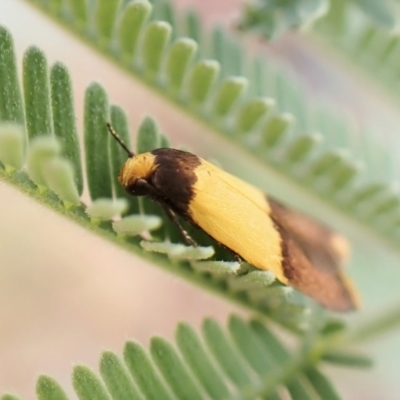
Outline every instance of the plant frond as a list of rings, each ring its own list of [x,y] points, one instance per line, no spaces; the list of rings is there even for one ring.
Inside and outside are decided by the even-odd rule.
[[[67,69],[58,62],[48,70],[45,55],[37,48],[29,48],[24,56],[24,96],[17,99],[25,107],[19,115],[26,115],[28,136],[23,125],[5,121],[0,126],[0,160],[4,166],[0,171],[1,179],[12,184],[57,211],[117,244],[199,284],[251,308],[265,313],[288,328],[301,333],[307,317],[307,305],[288,295],[288,288],[284,289],[276,282],[273,274],[257,270],[245,264],[239,268],[238,263],[232,261],[232,255],[200,231],[189,226],[192,237],[202,245],[195,248],[181,244],[182,238],[176,227],[165,215],[162,209],[149,200],[135,198],[123,192],[117,179],[119,170],[127,157],[123,149],[110,137],[106,124],[110,119],[129,148],[130,136],[123,110],[110,104],[104,88],[98,83],[92,84],[86,89],[84,107],[84,150],[78,144],[70,78]],[[137,134],[136,153],[147,152],[166,144],[165,137],[161,135],[154,120],[147,116],[140,126]],[[91,200],[89,205],[82,204],[80,198],[83,189],[82,170],[80,156],[82,152],[85,158],[87,183]],[[144,241],[138,235],[149,230],[156,242]],[[18,82],[12,92],[18,93]],[[23,148],[27,148],[25,157]],[[121,218],[125,212],[129,215]]]
[[[371,23],[378,27],[383,28],[389,31],[394,29],[397,23],[396,14],[398,8],[394,1],[388,0],[377,1],[371,0],[294,0],[290,1],[270,0],[253,0],[244,7],[243,14],[239,23],[240,29],[253,31],[260,36],[270,40],[275,38],[290,29],[306,28],[316,20],[322,18],[328,13],[336,13],[336,9],[342,9],[348,5],[361,12]]]
[[[382,87],[397,100],[399,99],[397,87],[398,87],[400,43],[398,29],[391,31],[385,30],[381,23],[377,26],[362,14],[352,2],[338,1],[329,13],[316,24],[314,31],[317,37],[337,51],[366,74],[374,83]],[[360,5],[365,3],[365,7],[385,7],[384,2],[362,1],[355,1]],[[396,18],[400,13],[400,6],[393,1],[394,12],[389,11],[391,18]]]
[[[327,377],[321,371],[321,361],[329,359],[329,349],[333,346],[331,341],[320,342],[321,337],[318,333],[306,353],[287,349],[265,323],[257,319],[246,321],[234,315],[229,319],[227,329],[223,328],[216,320],[208,318],[203,321],[201,334],[187,323],[178,324],[175,336],[176,345],[161,337],[152,337],[148,351],[139,343],[132,341],[125,342],[122,358],[110,351],[104,351],[99,362],[99,374],[82,365],[75,366],[72,373],[72,381],[75,392],[81,400],[91,399],[118,400],[200,399],[208,398],[217,400],[232,399],[281,398],[279,393],[286,390],[292,400],[306,400],[315,398],[315,392],[323,399],[340,399],[337,390]],[[52,378],[44,375],[39,377],[36,388],[38,400],[68,400],[63,388]],[[15,400],[5,395],[2,400]],[[355,363],[351,366],[367,366]]]
[[[320,370],[320,360],[343,366],[370,367],[369,358],[344,347],[356,338],[367,339],[397,326],[400,320],[397,310],[348,336],[344,322],[320,316],[303,297],[276,282],[273,275],[233,261],[231,255],[201,232],[195,230],[190,233],[202,246],[195,248],[182,245],[178,230],[153,203],[126,196],[117,181],[117,172],[127,156],[109,136],[105,123],[110,121],[130,149],[130,135],[124,110],[111,104],[104,88],[98,83],[91,84],[86,90],[84,116],[84,150],[78,144],[71,85],[67,69],[60,62],[48,69],[46,58],[39,48],[30,48],[24,56],[22,96],[10,34],[0,27],[0,95],[0,128],[0,178],[55,210],[114,243],[238,303],[267,316],[300,336],[299,351],[287,350],[264,323],[254,319],[249,323],[232,316],[225,331],[211,318],[204,322],[202,335],[197,334],[188,324],[179,324],[176,336],[177,347],[162,338],[152,338],[149,352],[135,342],[127,342],[122,360],[111,352],[104,353],[100,363],[101,378],[86,367],[78,366],[73,371],[73,387],[81,399],[205,398],[227,398],[231,394],[239,398],[277,398],[283,389],[294,399],[304,400],[318,395],[325,399],[339,399],[336,389]],[[399,241],[397,212],[400,201],[397,193],[392,191],[385,171],[376,169],[377,159],[388,158],[386,149],[372,155],[364,150],[375,149],[375,143],[368,138],[362,145],[362,162],[354,160],[353,155],[342,151],[356,135],[347,127],[347,120],[328,109],[306,105],[301,87],[285,73],[273,68],[268,76],[262,76],[266,63],[258,59],[251,62],[251,68],[243,65],[243,50],[232,42],[220,28],[213,31],[211,51],[204,44],[204,37],[197,14],[192,12],[187,15],[185,32],[191,38],[180,38],[177,32],[178,17],[168,2],[150,15],[151,4],[145,0],[120,2],[126,7],[118,8],[118,1],[41,0],[38,4],[67,24],[72,24],[80,35],[165,94],[219,132],[281,174],[342,209],[396,245]],[[169,139],[161,134],[154,120],[148,117],[139,126],[135,147],[138,153],[169,146]],[[38,380],[37,391],[39,399],[67,399],[63,389],[51,378],[43,376]],[[91,202],[88,207],[80,201],[85,173]],[[137,235],[147,230],[156,241],[145,241]],[[368,170],[365,179],[358,178],[361,163]],[[81,155],[86,158],[86,171],[82,170]],[[17,399],[11,395],[3,395],[4,400]],[[219,55],[217,61],[209,56],[212,52]],[[156,19],[160,15],[170,23]]]
[[[52,7],[52,0],[36,4],[90,44],[114,60],[117,64],[159,91],[163,96],[181,107],[238,147],[246,150],[252,158],[262,162],[268,170],[272,170],[291,183],[298,190],[307,192],[355,220],[363,227],[367,227],[384,241],[396,246],[400,240],[399,194],[393,190],[393,181],[398,178],[398,159],[389,148],[380,144],[377,139],[356,129],[347,118],[328,107],[314,104],[307,100],[300,84],[283,68],[272,61],[248,56],[240,44],[218,26],[209,35],[203,31],[198,15],[192,11],[183,16],[177,14],[170,3],[163,1],[150,3],[146,0],[135,0],[121,3],[110,28],[103,29],[103,0],[98,0],[76,7],[70,1],[61,0],[61,7]],[[93,20],[81,15],[93,15]]]

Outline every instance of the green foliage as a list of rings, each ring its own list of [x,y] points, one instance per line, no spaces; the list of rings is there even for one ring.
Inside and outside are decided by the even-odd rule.
[[[99,362],[100,376],[85,366],[75,366],[72,373],[72,381],[75,392],[81,400],[96,399],[112,400],[145,399],[153,400],[166,399],[203,399],[207,397],[218,400],[231,399],[279,398],[278,388],[286,387],[293,400],[305,400],[314,398],[314,389],[322,399],[340,399],[331,382],[317,367],[321,360],[330,358],[328,349],[332,347],[333,340],[324,341],[320,333],[315,336],[306,356],[299,358],[295,351],[289,352],[267,325],[258,319],[253,319],[247,322],[236,316],[232,316],[228,322],[228,329],[221,327],[217,321],[208,318],[203,321],[201,334],[197,333],[190,325],[183,323],[179,324],[176,331],[176,346],[162,337],[152,337],[148,351],[139,344],[131,341],[125,343],[122,362],[119,356],[109,351],[103,353]],[[36,389],[39,400],[68,400],[61,386],[54,379],[47,376],[41,376],[38,380]],[[7,394],[2,400],[11,399]]]
[[[315,19],[326,13],[329,7],[330,0],[296,0],[292,1],[270,0],[258,0],[246,5],[242,19],[239,26],[241,29],[254,30],[260,35],[271,40],[276,37],[286,30],[298,28],[311,22]]]
[[[263,0],[254,0],[245,5],[241,19],[239,23],[239,28],[245,30],[252,30],[257,34],[267,39],[273,39],[290,29],[296,29],[308,26],[318,19],[326,15],[328,12],[336,15],[348,6],[356,8],[364,14],[374,24],[387,30],[393,30],[396,25],[396,11],[398,11],[398,6],[394,0],[383,0],[379,1],[371,0]]]
[[[109,108],[107,95],[103,88],[97,83],[93,83],[86,91],[85,96],[84,129],[85,150],[89,191],[92,199],[95,200],[99,198],[112,198],[112,190],[110,170],[110,159],[108,156],[108,147],[109,135],[106,124],[109,119]]]
[[[2,131],[2,135],[0,137],[0,159],[4,166],[6,171],[11,172],[21,169],[24,163],[25,132],[19,124],[12,123],[8,122],[4,122],[0,124],[0,130]]]
[[[83,181],[81,165],[80,152],[75,119],[74,116],[74,111],[72,87],[68,72],[64,65],[60,63],[55,63],[50,72],[51,98],[54,134],[60,142],[62,149],[62,155],[72,163],[75,173],[74,174],[75,181],[79,195],[82,195],[83,185]]]
[[[381,195],[391,191],[397,168],[396,159],[391,150],[378,143],[376,138],[359,131],[344,117],[328,107],[307,101],[301,85],[282,67],[260,57],[253,58],[248,56],[239,42],[218,27],[209,35],[203,31],[199,16],[193,10],[180,17],[167,0],[154,2],[154,6],[146,0],[124,1],[116,12],[116,18],[104,21],[106,7],[115,7],[115,1],[107,5],[100,0],[77,5],[72,1],[62,0],[63,5],[58,13],[53,12],[52,2],[37,4],[52,14],[55,18],[131,73],[138,77],[229,140],[284,178],[288,178],[298,190],[306,190],[316,198],[320,198],[376,234],[385,241],[397,245],[400,239],[398,230],[399,212],[396,202],[399,197],[395,192],[383,205]],[[288,15],[313,15],[327,8],[328,0],[299,0],[294,2],[269,2],[268,7],[288,8]],[[343,4],[339,1],[331,4],[326,19],[330,18]],[[86,19],[92,9],[97,11],[97,25]],[[369,192],[378,185],[382,188],[379,194]],[[389,6],[391,0],[386,0],[376,10]],[[104,188],[97,195],[108,195],[110,190]],[[106,30],[108,46],[104,46]],[[361,136],[366,136],[363,141],[357,140]],[[77,25],[70,21],[82,21]],[[351,7],[358,9],[352,2]]]
[[[195,248],[181,244],[182,237],[176,234],[176,228],[159,207],[147,199],[133,200],[121,191],[113,192],[119,184],[116,180],[119,168],[127,157],[110,137],[106,124],[111,117],[121,131],[122,136],[129,144],[129,134],[124,113],[121,109],[109,105],[108,97],[103,87],[97,83],[93,83],[86,89],[84,107],[84,137],[87,180],[91,202],[87,207],[81,203],[79,197],[79,181],[74,177],[80,173],[79,149],[76,138],[75,117],[71,101],[71,87],[67,69],[58,62],[51,68],[52,74],[48,74],[46,58],[39,49],[28,49],[24,61],[25,71],[40,71],[34,74],[35,79],[54,79],[57,75],[66,86],[59,90],[65,95],[64,101],[68,116],[60,115],[60,95],[50,95],[48,82],[43,83],[44,90],[34,78],[25,80],[24,97],[28,99],[36,98],[40,102],[28,112],[32,105],[29,101],[25,103],[26,113],[30,117],[32,127],[49,126],[50,132],[32,128],[26,160],[26,169],[30,178],[36,184],[37,189],[26,181],[26,176],[21,172],[8,174],[17,168],[24,170],[24,161],[15,156],[10,162],[11,154],[21,154],[22,133],[18,141],[8,140],[9,130],[5,124],[0,135],[0,143],[4,144],[7,151],[0,161],[9,166],[1,176],[31,194],[35,193],[41,201],[60,211],[60,200],[62,212],[85,226],[131,250],[165,266],[171,270],[241,303],[266,313],[291,330],[302,331],[301,322],[306,317],[305,306],[286,296],[286,289],[279,292],[279,286],[269,272],[253,271],[243,264],[240,269],[226,257],[228,253],[200,231],[192,229],[191,235],[202,245]],[[146,152],[159,147],[164,139],[152,117],[146,117],[139,128],[135,152]],[[151,231],[156,242],[142,241],[138,235],[144,231]],[[59,117],[65,122],[66,127],[60,128]],[[53,134],[52,126],[58,127],[58,135]],[[41,115],[36,122],[35,112],[42,113],[47,117]],[[130,213],[122,219],[117,217],[126,212]],[[24,131],[19,127],[18,132]]]
[[[27,131],[30,139],[40,135],[53,133],[51,120],[50,96],[47,63],[44,54],[38,48],[32,47],[24,54],[23,77],[23,81],[26,119]]]
[[[340,0],[324,18],[319,21],[312,33],[337,50],[364,73],[368,72],[370,80],[379,85],[398,100],[398,94],[397,85],[399,73],[399,45],[400,41],[396,23],[400,12],[399,4],[388,2],[367,1],[355,0],[351,2]],[[362,14],[355,4],[364,10],[368,16],[374,16],[373,21]]]
[[[0,28],[0,178],[99,235],[189,280],[269,318],[291,332],[295,350],[280,341],[264,321],[254,320],[247,322],[233,315],[225,330],[213,319],[205,319],[200,335],[188,324],[179,324],[176,335],[177,347],[160,337],[152,338],[149,352],[135,342],[126,343],[122,359],[110,352],[103,353],[99,367],[101,378],[85,366],[75,366],[72,378],[74,389],[80,399],[112,399],[235,398],[279,398],[279,389],[284,388],[293,400],[340,398],[334,386],[321,371],[321,362],[353,367],[370,367],[371,359],[350,349],[360,339],[370,339],[399,325],[400,317],[397,308],[349,333],[344,323],[321,313],[312,303],[291,289],[280,285],[272,274],[232,261],[231,255],[197,229],[190,232],[200,247],[184,246],[175,226],[151,203],[127,197],[117,182],[117,174],[127,155],[107,133],[106,122],[110,121],[130,149],[130,135],[124,110],[110,104],[105,89],[98,83],[92,83],[86,90],[84,108],[84,149],[79,149],[71,84],[67,68],[58,62],[48,69],[45,55],[34,46],[26,51],[23,64],[23,97],[20,88],[10,33]],[[351,215],[365,226],[373,229],[384,220],[386,224],[378,234],[397,245],[400,236],[393,236],[400,201],[397,193],[391,192],[385,171],[375,172],[375,159],[358,151],[361,161],[341,149],[350,147],[351,135],[347,121],[330,110],[306,102],[299,84],[286,72],[259,58],[245,62],[244,50],[220,28],[214,29],[207,47],[198,14],[192,10],[181,21],[169,3],[151,5],[147,0],[103,1],[48,0],[36,3],[125,68],[213,129],[296,185]],[[138,130],[135,151],[139,153],[169,145],[169,140],[161,134],[153,118],[146,117]],[[303,24],[302,10],[307,10],[305,21],[321,12],[329,1],[294,1],[285,11],[284,27]],[[37,382],[37,395],[40,400],[67,398],[59,383],[42,375]],[[91,202],[88,206],[80,201],[85,173]],[[383,24],[389,24],[382,7],[367,9]],[[157,241],[144,241],[138,235],[146,230]],[[372,174],[359,178],[361,164]],[[80,154],[86,158],[86,170],[82,171]],[[374,141],[367,139],[365,148],[374,148]],[[178,25],[189,38],[179,36]],[[5,395],[1,399],[12,400],[15,396]]]
[[[2,82],[0,96],[0,117],[1,121],[13,122],[20,123],[24,123],[23,106],[21,100],[21,93],[18,80],[15,57],[13,49],[12,38],[9,32],[4,28],[0,26],[0,81]]]
[[[43,375],[38,378],[37,382],[36,389],[37,396],[39,400],[67,400],[68,398],[64,391],[58,383],[53,379],[49,377]]]

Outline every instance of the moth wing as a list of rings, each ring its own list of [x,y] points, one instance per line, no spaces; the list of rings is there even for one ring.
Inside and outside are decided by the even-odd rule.
[[[282,236],[283,268],[290,284],[317,300],[326,307],[340,311],[347,311],[358,307],[359,301],[357,293],[352,284],[342,271],[342,264],[348,256],[349,248],[345,239],[322,224],[304,215],[284,206],[275,200],[269,198],[269,203],[271,207],[271,216]]]
[[[189,204],[190,216],[194,223],[219,242],[259,269],[272,271],[281,282],[292,286],[315,299],[328,308],[340,311],[354,309],[357,304],[356,292],[341,270],[341,265],[348,250],[345,240],[323,225],[302,214],[285,207],[278,202],[269,198],[261,191],[255,187],[202,160],[201,166],[195,169],[198,179],[193,188],[194,195]]]
[[[190,201],[188,213],[191,220],[204,231],[217,241],[259,269],[272,271],[281,282],[288,283],[283,273],[282,266],[281,237],[268,214],[270,210],[265,196],[260,190],[245,183],[221,170],[204,162],[195,171],[198,178],[192,188],[194,194]]]
[[[309,217],[283,205],[279,202],[268,196],[269,202],[273,216],[279,223],[299,244],[308,257],[312,260],[317,262],[328,269],[340,269],[340,265],[349,257],[349,246],[347,240],[342,236],[333,231],[322,223],[316,221]]]

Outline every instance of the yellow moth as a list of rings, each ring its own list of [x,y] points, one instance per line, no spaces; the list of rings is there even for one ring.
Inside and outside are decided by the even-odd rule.
[[[109,124],[110,132],[127,153],[129,158],[122,167],[119,176],[119,182],[131,196],[147,196],[160,205],[180,230],[186,242],[191,245],[197,245],[179,223],[178,216],[201,229],[218,242],[233,252],[238,258],[243,259],[261,270],[272,271],[281,283],[292,286],[307,295],[313,298],[326,307],[338,311],[347,311],[357,307],[358,301],[356,291],[340,267],[349,250],[346,240],[323,225],[302,214],[288,208],[266,195],[262,191],[191,153],[175,149],[163,148],[137,155],[133,154],[126,146]]]

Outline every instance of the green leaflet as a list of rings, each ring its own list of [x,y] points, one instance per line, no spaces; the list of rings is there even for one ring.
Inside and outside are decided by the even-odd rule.
[[[334,199],[336,194],[340,194],[343,189],[351,185],[353,179],[357,176],[359,169],[359,165],[355,162],[350,162],[351,158],[341,157],[336,164],[337,159],[332,163],[324,155],[320,153],[317,161],[321,161],[317,168],[304,168],[305,174],[308,173],[308,177],[312,176],[312,181],[314,176],[329,178],[326,186],[329,188],[328,196]],[[283,154],[286,154],[285,163],[281,165],[282,169],[286,169],[290,171],[291,164],[297,164],[306,160],[306,166],[311,167],[314,165],[311,156],[312,146],[318,141],[314,141],[315,135],[308,134],[301,137],[289,138],[285,146],[280,148],[282,150],[290,150]],[[80,393],[81,396],[99,396],[99,398],[107,398],[108,395],[103,384],[94,375],[90,370],[80,367],[76,369],[74,374],[76,390]],[[316,390],[323,396],[327,396],[327,398],[337,398],[337,395],[329,382],[316,370],[310,369],[306,377],[302,376],[296,381],[288,383],[288,389],[290,393],[297,393],[298,396],[301,392],[304,400],[304,388],[298,383],[307,378],[315,387]],[[41,100],[42,106],[41,110],[36,110],[31,106],[30,111],[29,118],[32,118],[32,126],[31,131],[33,132],[39,129],[34,125],[47,127],[49,124],[54,127],[54,119],[59,119],[55,115],[54,108],[51,108],[51,101],[53,101],[46,90],[39,93],[39,97]],[[216,99],[215,94],[216,89],[219,82],[215,77],[206,75],[205,83],[212,81],[208,86],[206,84],[206,90],[201,87],[194,87],[196,82],[195,83],[192,77],[192,82],[194,89],[191,93],[190,84],[186,87],[186,98],[191,96],[197,102],[205,106],[202,110],[207,115],[213,114],[213,111],[207,110],[213,100]],[[278,99],[279,106],[286,110],[291,108],[294,110],[292,114],[288,114],[289,116],[288,120],[296,121],[300,123],[301,126],[307,126],[307,118],[302,119],[299,115],[302,111],[297,110],[302,110],[295,95],[299,93],[288,85],[280,84],[280,90],[282,95]],[[107,176],[107,170],[110,175],[110,182],[104,182],[97,181],[96,183],[92,183],[93,191],[93,198],[101,199],[102,194],[113,195],[116,185],[114,174],[116,169],[116,163],[112,165],[111,159],[110,162],[103,166],[105,175],[103,176]],[[367,217],[371,216],[369,223],[371,223],[379,217],[386,216],[390,221],[390,217],[396,209],[397,202],[395,194],[389,193],[388,199],[382,199],[376,204],[371,213],[362,213],[363,217],[367,216]],[[155,43],[161,43],[159,52],[153,56],[153,54],[148,53],[148,60],[146,65],[148,66],[153,75],[157,75],[157,80],[161,80],[161,87],[166,83],[162,81],[163,65],[163,59],[168,52],[163,43],[164,38],[160,34],[162,40]],[[102,124],[107,118],[108,113],[111,113],[107,103],[106,96],[102,90],[98,90],[100,94],[94,96],[100,103],[96,103],[100,110],[99,115],[100,115],[99,119],[103,118],[103,122],[97,122],[96,126],[102,130]],[[262,299],[258,298],[254,299],[248,299],[247,296],[251,297],[244,293],[242,298],[237,297],[235,299],[243,304],[248,304],[255,309],[260,310],[274,317],[279,321],[269,309],[262,306],[265,302],[266,299]],[[5,179],[14,183],[33,195],[38,196],[37,191],[30,181],[28,180],[23,175],[13,176],[11,177],[6,177]],[[352,194],[362,197],[364,199],[368,199],[376,193],[373,189],[380,185],[378,184],[380,183],[368,182],[369,186],[362,187],[358,187],[352,193],[349,189],[350,199]],[[235,341],[239,349],[245,347],[241,343],[246,334],[250,334],[251,340],[253,341],[254,332],[249,331],[246,327],[244,329],[241,323],[236,323],[236,327],[232,329],[236,338]],[[260,373],[264,371],[268,371],[268,365],[263,363],[257,359],[255,354],[253,354],[246,360],[243,356],[241,361],[244,367],[249,369],[248,363],[250,363],[254,369]],[[269,131],[264,136],[271,139],[271,141],[267,143],[273,143],[270,148],[274,147],[275,143],[279,143],[284,139],[286,139],[287,129],[289,127],[283,124],[272,132],[279,132],[268,135]],[[160,258],[154,257],[154,259],[161,263],[167,264],[169,268],[174,269],[179,273],[186,276],[193,275],[188,263],[176,264],[172,266],[161,257]],[[225,280],[221,285],[221,280],[215,281],[207,275],[208,276],[202,275],[198,281],[211,286],[214,290],[219,291],[224,290]],[[195,17],[198,14],[192,13],[190,18],[188,20],[192,25],[188,30],[191,32],[190,36],[200,38],[201,36],[201,31]],[[38,68],[37,71],[42,83],[47,79],[43,71],[46,68],[43,63],[43,59],[38,52],[37,57],[32,57],[31,60],[36,63]],[[39,195],[40,200],[48,203],[61,212],[65,210],[60,211],[59,205],[57,202],[57,197],[51,192],[43,196]],[[283,114],[278,113],[273,115],[265,115],[265,121],[260,122],[260,129],[264,128],[263,132],[265,132],[265,125],[269,123],[273,117],[278,117],[276,120],[285,122],[284,118],[279,119]],[[181,391],[186,388],[179,388],[179,382],[176,382],[176,375],[169,378],[172,379],[174,387],[172,390],[167,387],[162,394],[168,396],[175,390]],[[104,225],[98,231],[107,236],[112,240],[117,241],[114,234],[110,233],[110,229],[109,225]],[[88,220],[83,217],[77,211],[76,214],[70,213],[69,216],[77,220],[81,218],[80,222],[89,226]],[[254,342],[262,354],[266,354],[265,349],[263,351],[261,339],[256,337]],[[277,289],[275,291],[280,297],[281,301],[285,301],[285,296],[281,287],[271,288],[271,290]],[[231,54],[226,59],[234,60],[238,53],[238,49],[233,46]],[[36,120],[34,116],[37,112],[44,115],[48,114],[42,121]],[[249,122],[250,125],[245,125],[245,131],[249,131],[256,127],[250,123],[254,120],[251,118]],[[127,130],[119,116],[113,118],[114,120],[121,122],[121,131]],[[170,351],[171,347],[166,342],[162,342],[162,350]],[[227,113],[232,118],[235,114],[228,113],[234,109],[233,105],[228,105],[227,109],[228,109]],[[193,370],[204,371],[200,364],[191,367]],[[49,186],[51,190],[50,180],[44,177],[43,184]],[[207,378],[201,377],[199,380],[203,379],[202,383],[206,389],[207,387]],[[142,49],[145,44],[138,39],[138,48]],[[60,10],[59,3],[55,4],[52,10]],[[285,310],[283,306],[282,308],[279,308],[279,314],[285,314]],[[225,76],[226,66],[223,66],[221,76]],[[113,24],[110,23],[107,27],[108,36],[112,29],[109,27]],[[160,137],[160,142],[165,143],[165,137]],[[172,25],[174,25],[173,18],[168,18]],[[222,65],[226,63],[225,58],[219,63]],[[325,358],[330,358],[332,361],[332,352]],[[172,350],[169,359],[173,359],[174,357]],[[146,254],[145,257],[153,258],[152,256],[145,253],[140,254]],[[260,120],[262,120],[264,114],[260,113]],[[70,177],[70,181],[74,182],[74,177]],[[290,316],[292,323],[294,320],[293,315]],[[254,372],[250,371],[250,375],[254,377]],[[302,314],[297,309],[294,313]],[[128,247],[127,243],[122,243],[123,246]],[[275,159],[275,162],[282,162],[281,160]],[[325,171],[329,171],[329,174],[324,175]],[[105,30],[105,28],[99,28],[99,34],[102,29]],[[111,378],[114,384],[116,378]],[[136,249],[133,242],[131,247]],[[154,396],[161,396],[157,392]],[[16,93],[15,86],[12,92]],[[27,100],[31,94],[27,94]],[[106,147],[103,141],[102,147]],[[186,68],[184,68],[184,75],[186,72]],[[3,171],[1,171],[1,175],[3,178]],[[240,354],[237,349],[236,348],[236,353]],[[167,368],[163,371],[169,372]],[[107,142],[108,144],[110,142],[108,137]],[[259,93],[256,95],[261,95],[264,93]],[[95,133],[95,128],[91,130]],[[190,361],[190,356],[186,358]],[[53,110],[49,113],[48,109]],[[112,114],[109,118],[113,119]],[[219,358],[223,359],[225,357],[222,356]],[[184,364],[180,367],[185,368]],[[200,53],[203,51],[201,47]],[[219,102],[215,101],[215,105]],[[260,283],[257,279],[256,283]],[[299,327],[297,325],[294,330]],[[80,213],[83,210],[79,209]],[[188,365],[191,362],[187,361]],[[92,161],[96,164],[95,160]],[[289,171],[288,176],[291,174]],[[237,67],[240,69],[243,67]],[[208,390],[212,390],[209,387]],[[72,0],[70,3],[73,4]],[[115,123],[117,126],[118,122]],[[105,178],[106,181],[109,179]]]
[[[314,398],[311,386],[324,399],[339,399],[333,384],[315,366],[320,360],[314,358],[312,362],[305,358],[295,362],[296,358],[276,337],[265,323],[255,320],[247,322],[233,315],[228,324],[228,330],[220,326],[215,320],[208,318],[203,321],[203,329],[200,335],[189,324],[181,323],[176,327],[176,346],[162,337],[152,337],[149,352],[137,342],[129,341],[125,344],[122,358],[108,350],[100,356],[99,365],[100,375],[85,366],[74,366],[72,373],[72,381],[75,392],[81,400],[97,399],[102,400],[117,400],[202,399],[208,396],[213,399],[220,400],[233,398],[241,400],[260,397],[279,398],[276,391],[278,387],[286,387],[294,400],[306,400]],[[63,388],[53,378],[43,375],[38,378],[36,390],[39,400],[68,400]],[[309,350],[322,352],[316,341]],[[10,395],[4,395],[1,400],[16,400]],[[250,352],[242,350],[255,346]]]
[[[276,287],[263,291],[259,289],[269,285],[274,279],[267,274],[250,271],[231,262],[232,254],[219,246],[205,234],[183,222],[184,227],[201,246],[194,248],[182,244],[182,237],[176,226],[171,222],[162,209],[148,199],[137,199],[126,194],[118,181],[119,171],[128,156],[109,133],[105,123],[110,122],[127,146],[131,146],[126,117],[121,108],[109,105],[107,93],[99,83],[92,83],[85,92],[84,111],[84,149],[79,149],[72,97],[72,87],[67,68],[58,62],[48,71],[46,58],[39,49],[31,48],[26,53],[23,64],[30,78],[25,78],[24,100],[31,131],[27,155],[24,151],[24,130],[18,125],[0,124],[0,160],[5,166],[0,171],[1,177],[14,184],[22,190],[90,229],[135,252],[145,256],[198,283],[209,285],[218,292],[270,315],[288,328],[300,332],[299,326],[304,316],[304,306],[294,307],[285,290]],[[166,137],[161,134],[153,118],[146,116],[138,130],[135,152],[143,153],[168,144]],[[83,186],[80,158],[81,152],[85,158],[87,182],[91,201],[88,205],[81,204],[80,196]],[[207,71],[207,63],[194,65],[192,73],[188,70],[188,77]],[[144,241],[138,235],[150,231],[155,242]],[[291,310],[289,314],[278,312],[277,306],[286,303]],[[207,92],[200,85],[196,93],[202,99]],[[44,102],[41,106],[32,104],[34,98]],[[9,37],[5,35],[6,44],[10,45]],[[12,46],[8,51],[11,58]],[[11,92],[16,93],[16,87]]]
[[[367,218],[363,213],[367,208],[351,199],[372,185],[383,184],[388,188],[397,175],[397,158],[390,149],[381,146],[370,134],[361,143],[357,138],[364,134],[351,126],[346,118],[325,107],[306,101],[302,85],[287,71],[272,60],[248,57],[240,42],[234,39],[221,28],[215,28],[210,36],[204,32],[198,14],[192,10],[181,17],[168,1],[155,2],[151,15],[152,4],[144,0],[125,2],[117,11],[115,1],[107,5],[103,2],[77,3],[71,0],[61,0],[66,3],[60,9],[70,11],[52,15],[71,29],[75,29],[87,41],[111,57],[122,66],[164,94],[168,92],[169,98],[248,152],[252,157],[260,160],[270,169],[289,179],[298,190],[304,190],[330,204],[375,232],[385,241],[395,244],[400,240],[398,232],[399,208],[394,204]],[[305,16],[313,18],[324,13],[330,2],[326,0],[299,0],[283,5],[277,2],[270,2],[268,7],[274,12],[282,6],[290,23],[295,22]],[[269,108],[261,107],[260,98],[272,99]],[[248,81],[249,91],[245,94],[241,83],[237,87],[234,83]],[[344,148],[352,149],[346,157],[336,157]],[[83,29],[71,24],[71,13],[74,21],[83,21]],[[221,81],[233,76],[237,77],[228,86]],[[105,22],[107,6],[114,17]],[[87,19],[94,10],[98,10],[94,22]],[[103,47],[100,37],[106,37],[110,46]],[[195,41],[198,46],[197,55],[192,54]],[[331,6],[332,12],[341,7],[339,3]],[[182,46],[169,45],[170,38]],[[50,8],[42,4],[46,12]],[[194,42],[187,42],[189,36]],[[191,64],[191,56],[196,63]]]
[[[258,0],[245,5],[238,25],[239,29],[252,31],[265,38],[271,40],[276,38],[288,30],[295,30],[301,28],[306,28],[316,20],[323,18],[328,13],[334,13],[333,9],[342,7],[343,0],[295,0],[286,2],[277,0]],[[373,0],[348,0],[347,3],[351,6],[359,9],[372,23],[389,31],[394,29],[396,25],[395,6],[390,0],[383,0],[378,2]]]

